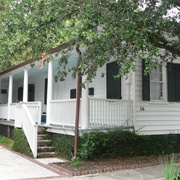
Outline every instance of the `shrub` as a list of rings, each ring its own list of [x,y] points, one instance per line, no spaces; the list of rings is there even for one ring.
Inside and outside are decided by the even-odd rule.
[[[112,129],[114,130],[104,131],[86,132],[80,137],[79,146],[79,151],[78,153],[82,159],[94,159],[100,157],[112,157],[133,156],[154,155],[159,155],[180,152],[180,145],[179,141],[180,139],[180,135],[178,134],[160,135],[138,135],[133,132],[131,132],[127,130],[117,129]]]
[[[81,137],[79,135],[78,156],[82,159],[95,159],[101,157],[105,158],[112,157],[135,156],[159,155],[160,155],[180,152],[180,134],[156,135],[138,135],[128,130],[124,130],[116,128],[111,130],[106,131],[102,131],[84,132]],[[59,156],[69,159],[73,158],[74,137],[69,135],[55,134],[49,134],[52,140],[52,145],[55,146],[57,152]]]
[[[59,156],[69,159],[71,159],[73,156],[72,152],[73,154],[74,138],[74,137],[69,135],[55,134],[49,134],[49,137],[50,135],[52,141],[52,145],[55,147],[57,152]]]
[[[33,157],[32,152],[29,146],[28,142],[24,133],[22,129],[19,129],[15,128],[13,132],[14,139],[13,150],[14,150],[21,153],[31,157]]]

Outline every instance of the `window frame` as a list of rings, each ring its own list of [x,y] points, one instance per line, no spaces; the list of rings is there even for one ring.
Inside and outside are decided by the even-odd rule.
[[[167,64],[166,63],[162,64],[160,64],[157,66],[161,65],[162,67],[162,80],[160,81],[159,82],[162,83],[162,98],[160,99],[152,99],[151,90],[152,85],[150,85],[154,82],[158,82],[158,81],[151,80],[151,74],[145,75],[144,74],[145,66],[145,62],[146,61],[142,60],[142,99],[143,101],[156,102],[154,103],[159,102],[167,102],[168,97],[167,94],[167,72],[166,68]]]
[[[158,64],[156,68],[153,68],[150,74],[150,100],[153,101],[159,101],[164,100],[164,89],[163,91],[164,83],[163,70],[163,66],[160,64]],[[156,98],[153,97],[157,95],[151,93],[153,93],[152,90],[153,92],[153,83],[158,83],[160,86],[160,91],[158,92],[154,92],[154,93],[161,94],[163,94],[158,98],[160,99]],[[157,74],[158,76],[158,77],[156,76]],[[161,67],[161,72],[160,70]],[[154,78],[153,76],[154,73]],[[159,80],[160,79],[162,80]]]

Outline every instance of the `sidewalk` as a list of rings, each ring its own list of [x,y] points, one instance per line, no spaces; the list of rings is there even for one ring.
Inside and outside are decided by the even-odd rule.
[[[64,174],[57,172],[56,171],[51,169],[45,164],[43,164],[33,159],[25,157],[25,156],[19,154],[0,146],[0,180],[22,179],[40,179],[45,178],[43,179],[52,178],[58,178],[64,176]]]
[[[72,178],[67,177],[54,179],[52,180],[163,180],[162,167],[160,166],[152,166],[154,167],[150,167],[139,169],[122,170],[113,172],[106,173],[93,175],[70,177]]]
[[[97,174],[83,176],[69,177],[65,174],[64,174],[57,170],[49,166],[48,167],[48,163],[60,161],[61,160],[57,158],[37,159],[32,159],[7,149],[1,146],[0,147],[0,179],[3,180],[39,180],[37,179],[46,180],[100,180],[163,180],[162,167],[160,166],[156,166],[138,169],[121,170],[119,171]]]

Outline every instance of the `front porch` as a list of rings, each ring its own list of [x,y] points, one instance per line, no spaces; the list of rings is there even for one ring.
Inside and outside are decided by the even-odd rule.
[[[44,127],[49,131],[58,133],[74,135],[75,125],[75,118],[76,100],[52,100],[50,103],[50,108],[49,121],[46,121],[46,123],[42,122],[42,106],[41,102],[27,102],[13,103],[9,106],[6,104],[0,104],[0,124],[9,126],[13,126],[17,128],[21,128],[23,129],[29,143],[31,149],[33,153],[34,157],[37,157],[37,136],[38,126]],[[103,130],[115,127],[123,127],[125,128],[133,126],[133,102],[130,100],[122,100],[106,99],[88,98],[87,108],[88,106],[88,111],[84,115],[84,108],[82,105],[82,98],[81,100],[80,113],[79,126],[79,130],[82,131],[86,130],[90,131],[95,129],[99,129]]]

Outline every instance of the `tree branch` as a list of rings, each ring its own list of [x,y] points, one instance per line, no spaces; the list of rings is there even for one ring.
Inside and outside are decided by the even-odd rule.
[[[168,44],[163,44],[156,42],[155,45],[156,47],[166,49],[167,50],[173,54],[178,55],[176,56],[180,56],[180,50],[179,50],[175,48],[173,47],[175,46],[166,45]]]

